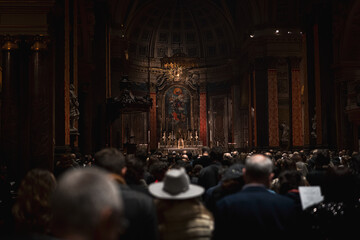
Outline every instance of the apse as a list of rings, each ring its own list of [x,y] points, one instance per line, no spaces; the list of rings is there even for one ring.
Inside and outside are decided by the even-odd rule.
[[[132,91],[136,96],[152,96],[154,105],[144,116],[136,113],[129,114],[149,120],[139,128],[139,124],[133,126],[131,118],[124,114],[115,121],[114,135],[119,136],[129,127],[130,131],[146,137],[138,140],[137,144],[152,143],[154,147],[165,146],[176,147],[180,135],[186,146],[200,146],[212,143],[227,147],[233,140],[231,133],[231,125],[229,115],[232,108],[231,85],[235,78],[234,67],[234,55],[236,44],[233,23],[220,6],[211,1],[172,1],[157,0],[148,2],[134,12],[112,37],[112,74],[112,91],[113,97],[121,93],[117,82],[123,75],[127,75],[134,84]],[[217,114],[216,110],[221,111],[222,115]],[[214,104],[219,100],[222,104]],[[214,111],[209,114],[210,107]]]

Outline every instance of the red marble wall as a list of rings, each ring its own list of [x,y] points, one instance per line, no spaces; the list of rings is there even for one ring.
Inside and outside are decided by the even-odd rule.
[[[292,126],[293,146],[301,146],[304,144],[304,140],[302,119],[302,113],[301,92],[300,69],[292,69]]]
[[[204,146],[207,145],[207,116],[206,97],[206,93],[200,93],[200,136],[199,136],[201,141],[202,141]]]

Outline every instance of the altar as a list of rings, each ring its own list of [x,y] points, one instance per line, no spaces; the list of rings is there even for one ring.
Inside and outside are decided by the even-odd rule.
[[[180,154],[184,151],[193,153],[191,154],[193,155],[200,155],[202,152],[202,148],[203,146],[186,147],[181,149],[176,147],[168,147],[164,146],[166,147],[160,147],[159,150],[161,152],[168,155],[174,152]]]
[[[197,154],[201,154],[202,147],[203,147],[202,141],[199,140],[198,132],[189,130],[188,129],[187,133],[183,133],[179,130],[177,134],[176,133],[175,135],[173,131],[168,132],[164,131],[161,138],[159,143],[158,144],[158,149],[162,152],[168,154],[168,153],[177,152],[181,152],[185,150],[188,152],[192,152],[194,155]]]

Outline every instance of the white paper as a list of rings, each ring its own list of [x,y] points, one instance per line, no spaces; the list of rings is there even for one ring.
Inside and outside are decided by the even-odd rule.
[[[325,198],[321,195],[321,191],[320,186],[309,186],[303,187],[299,187],[300,199],[301,199],[302,209],[304,210],[309,207],[315,204],[322,202],[324,199]]]

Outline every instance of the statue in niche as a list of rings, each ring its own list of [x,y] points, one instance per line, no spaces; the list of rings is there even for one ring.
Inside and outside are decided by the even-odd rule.
[[[289,141],[289,126],[285,123],[284,122],[280,124],[281,136],[281,141],[283,144],[287,144]]]
[[[75,126],[75,122],[79,119],[80,112],[79,111],[79,106],[78,97],[77,97],[75,92],[75,88],[74,84],[70,84],[70,130],[74,131],[78,131],[77,130]]]
[[[314,114],[314,115],[311,119],[312,124],[311,131],[311,135],[313,138],[317,138],[316,129],[316,123],[317,125],[316,121],[317,122],[316,118],[316,114]]]
[[[197,72],[193,72],[189,73],[185,80],[185,83],[194,90],[196,90],[198,86],[200,78],[200,74]]]

